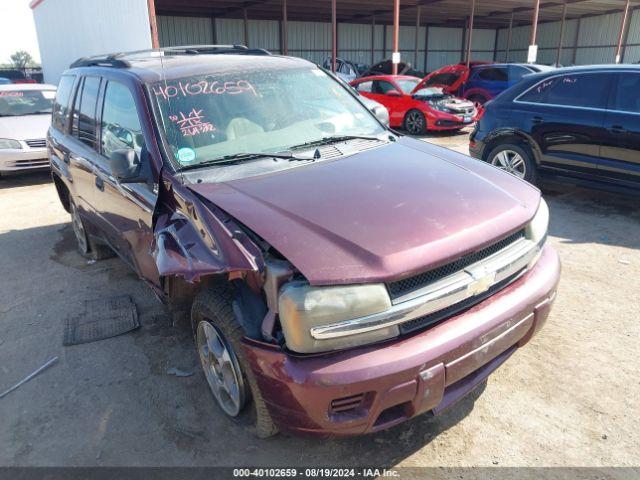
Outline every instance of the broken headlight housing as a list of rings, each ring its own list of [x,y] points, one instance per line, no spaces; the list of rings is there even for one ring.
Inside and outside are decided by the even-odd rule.
[[[11,139],[8,139],[0,138],[0,150],[5,149],[22,149],[22,147],[19,141]]]
[[[287,346],[290,350],[301,353],[314,353],[349,348],[379,341],[398,336],[399,330],[397,325],[373,330],[366,332],[330,338],[315,338],[311,332],[314,327],[324,326],[382,312],[392,307],[386,287],[382,284],[313,287],[305,282],[299,281],[289,283],[283,287],[279,296],[279,316]]]

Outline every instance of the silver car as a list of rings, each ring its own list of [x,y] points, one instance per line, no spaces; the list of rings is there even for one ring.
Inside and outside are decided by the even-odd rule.
[[[10,85],[0,85],[0,175],[5,172],[44,168],[49,166],[45,137],[51,122],[52,106],[56,91],[56,87],[52,85],[34,84],[12,84]]]

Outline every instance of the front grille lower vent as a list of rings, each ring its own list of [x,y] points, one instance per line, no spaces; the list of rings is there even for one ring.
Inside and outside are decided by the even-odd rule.
[[[492,255],[505,248],[516,241],[524,237],[525,233],[523,229],[483,249],[464,256],[452,262],[437,268],[420,274],[387,284],[391,298],[395,299],[462,270],[472,264],[482,260]]]
[[[365,393],[363,393],[351,396],[333,400],[331,403],[331,413],[334,414],[355,410],[360,407],[363,403],[365,397]]]
[[[24,142],[31,148],[42,148],[46,147],[46,140],[44,139],[29,139]]]

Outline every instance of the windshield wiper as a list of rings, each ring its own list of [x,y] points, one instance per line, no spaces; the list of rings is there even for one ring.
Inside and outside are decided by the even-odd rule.
[[[290,147],[292,150],[311,146],[317,146],[326,145],[343,141],[358,139],[371,140],[382,141],[381,136],[367,135],[330,135],[322,138],[318,140],[307,142],[301,144],[295,145]],[[389,139],[396,139],[393,137],[389,136]]]
[[[314,157],[308,157],[296,156],[290,152],[271,153],[261,152],[243,152],[241,153],[233,154],[200,162],[196,164],[183,166],[179,171],[189,170],[207,166],[218,165],[224,165],[235,164],[260,158],[267,158],[303,161],[313,161]]]

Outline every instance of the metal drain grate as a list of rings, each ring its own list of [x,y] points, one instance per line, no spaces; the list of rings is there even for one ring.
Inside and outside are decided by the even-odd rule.
[[[63,345],[68,346],[92,342],[120,335],[140,327],[135,304],[129,295],[121,295],[105,299],[85,301],[84,313],[65,319]]]

